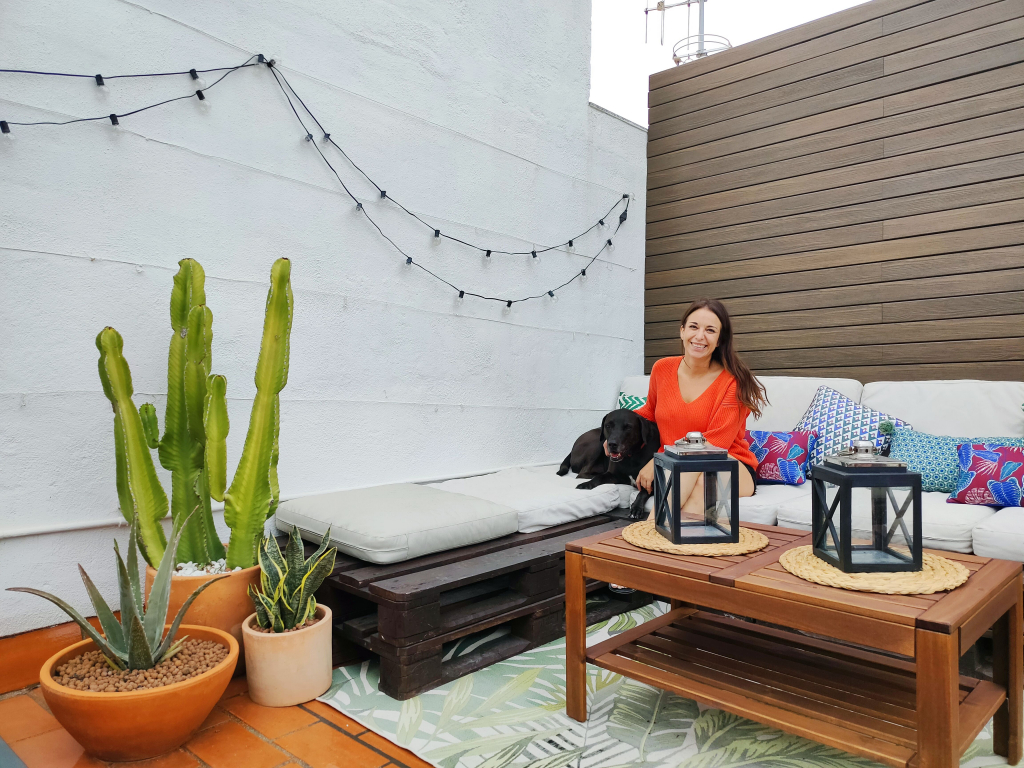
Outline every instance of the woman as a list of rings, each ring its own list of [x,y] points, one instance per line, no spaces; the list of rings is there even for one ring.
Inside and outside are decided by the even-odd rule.
[[[727,450],[730,456],[740,462],[739,497],[750,497],[756,492],[757,460],[745,439],[745,426],[748,413],[760,417],[762,405],[767,404],[764,388],[734,351],[731,322],[727,311],[720,301],[705,298],[694,301],[683,315],[680,331],[683,356],[660,359],[652,367],[647,403],[635,412],[657,423],[663,444],[672,444],[692,431],[701,432],[709,443]],[[682,510],[688,514],[704,515],[703,474],[691,473],[680,476],[679,498],[686,500]],[[638,474],[637,485],[651,492],[654,477],[653,459]]]

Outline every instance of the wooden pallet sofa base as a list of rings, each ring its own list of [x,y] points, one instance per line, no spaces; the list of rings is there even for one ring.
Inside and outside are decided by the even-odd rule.
[[[626,518],[601,515],[527,534],[517,533],[487,542],[387,565],[376,565],[339,555],[334,571],[321,588],[318,599],[331,607],[334,617],[335,661],[351,658],[354,648],[380,657],[380,690],[395,699],[407,699],[474,671],[564,636],[564,543],[628,524]],[[598,622],[649,603],[651,596],[641,593],[621,597],[605,591],[600,594],[607,599],[593,601],[587,616],[588,623]],[[450,644],[471,634],[495,628],[507,628],[508,634],[478,650],[445,660]],[[593,580],[587,584],[588,593],[596,593],[607,585]]]

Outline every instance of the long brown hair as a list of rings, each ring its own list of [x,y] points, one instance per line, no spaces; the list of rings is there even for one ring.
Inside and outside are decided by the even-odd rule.
[[[719,300],[708,298],[699,298],[692,302],[683,315],[680,326],[682,328],[691,314],[700,309],[707,309],[716,315],[721,323],[718,346],[712,352],[712,361],[718,362],[733,376],[737,383],[737,397],[740,403],[748,409],[756,419],[761,417],[761,407],[768,404],[765,388],[754,376],[745,363],[740,359],[733,346],[733,334],[730,316],[724,305]],[[682,354],[685,356],[685,345]]]

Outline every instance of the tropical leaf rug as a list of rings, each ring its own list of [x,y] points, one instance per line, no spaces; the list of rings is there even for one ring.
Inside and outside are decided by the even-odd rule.
[[[379,692],[376,662],[340,668],[334,672],[334,684],[321,700],[439,768],[750,768],[761,766],[780,768],[872,768],[878,764],[720,711],[588,665],[588,723],[577,723],[565,715],[564,638],[490,667],[401,703]],[[668,607],[657,603],[588,628],[589,645],[655,617]],[[1006,764],[1005,759],[992,754],[990,724],[979,736],[960,763],[970,768]],[[446,651],[450,659],[497,640],[499,632],[466,639]]]

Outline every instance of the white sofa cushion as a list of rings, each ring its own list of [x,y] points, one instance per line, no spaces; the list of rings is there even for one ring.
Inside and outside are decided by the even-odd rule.
[[[764,385],[770,402],[764,409],[760,419],[748,418],[746,429],[766,431],[792,431],[803,416],[819,387],[825,385],[843,394],[855,402],[860,402],[863,386],[860,382],[852,379],[803,377],[769,376],[758,376],[758,380]]]
[[[418,484],[393,484],[303,497],[282,502],[276,512],[277,528],[286,530],[296,525],[305,538],[318,542],[330,526],[332,544],[341,552],[370,562],[382,564],[399,562],[432,553],[483,542],[516,532],[518,525],[518,512],[513,508],[484,499]]]
[[[642,376],[633,376],[625,377],[620,388],[620,393],[630,396],[647,398],[649,390],[649,376],[644,375]]]
[[[1005,507],[983,521],[974,528],[973,533],[974,555],[1024,562],[1024,507]]]
[[[972,534],[974,527],[994,515],[994,510],[986,506],[955,504],[946,503],[947,493],[922,493],[922,540],[923,547],[958,552],[971,553],[974,542]],[[783,502],[777,509],[778,526],[811,530],[811,495],[807,495],[798,499]],[[871,535],[870,512],[859,514],[855,512],[852,522],[852,535],[856,538],[869,539]],[[867,489],[854,489],[855,499],[859,493],[867,493]],[[897,539],[902,542],[902,536],[897,534]]]
[[[515,509],[518,514],[518,530],[525,533],[537,531],[556,525],[608,512],[620,506],[622,497],[628,498],[629,486],[605,485],[589,490],[578,490],[575,486],[581,482],[572,472],[562,477],[556,474],[557,464],[539,467],[513,468],[490,474],[451,480],[433,484],[428,487],[483,499]]]
[[[895,415],[913,424],[915,430],[937,435],[986,435],[1015,437],[1024,436],[1024,382],[963,380],[935,380],[927,381],[872,382],[864,386],[861,404],[871,408]]]

